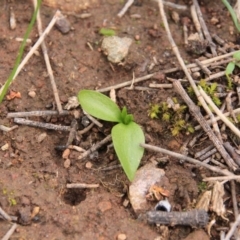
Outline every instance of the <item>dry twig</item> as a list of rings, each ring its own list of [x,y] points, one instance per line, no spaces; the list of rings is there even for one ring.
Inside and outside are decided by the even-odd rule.
[[[61,131],[70,131],[71,127],[69,126],[62,126],[48,123],[44,123],[30,120],[27,120],[23,118],[14,118],[14,122],[20,124],[30,126],[43,128],[52,130]]]
[[[16,229],[18,225],[15,223],[14,223],[9,230],[4,236],[1,240],[8,240],[14,232]]]
[[[38,40],[25,57],[21,63],[18,67],[15,74],[13,78],[13,80],[15,80],[19,73],[31,57],[38,48],[47,35],[55,24],[61,13],[58,9],[54,15],[51,21],[48,26],[44,31],[42,35],[40,36]],[[4,87],[4,85],[3,85],[0,90],[0,95]]]
[[[176,158],[186,161],[190,162],[190,163],[204,167],[214,172],[216,172],[226,176],[236,176],[231,172],[225,169],[223,170],[217,167],[213,166],[210,165],[199,161],[193,158],[177,153],[171,151],[158,147],[143,143],[139,145],[143,147],[146,149],[153,151],[158,152],[169,155]]]
[[[52,87],[54,96],[58,111],[61,115],[63,112],[63,111],[59,96],[56,83],[54,77],[48,54],[47,48],[45,43],[44,38],[41,44],[41,45],[41,46],[48,73]],[[42,23],[40,15],[40,8],[37,14],[37,21],[39,36],[42,36],[43,34],[42,27]],[[36,10],[37,4],[37,0],[33,0],[34,6]],[[59,13],[58,17],[62,17],[60,16],[63,14]]]
[[[69,188],[98,188],[99,186],[99,184],[93,184],[79,183],[70,183],[72,184],[67,184],[66,187]]]
[[[230,240],[230,239],[234,233],[234,232],[240,223],[240,216],[239,214],[237,218],[231,227],[229,231],[225,237],[224,240]]]
[[[106,137],[101,141],[92,146],[91,148],[86,151],[78,157],[79,160],[83,159],[93,152],[95,151],[105,144],[111,140],[111,135],[109,135]]]
[[[7,114],[7,118],[24,117],[41,116],[48,116],[59,115],[59,112],[57,111],[50,110],[48,111],[39,111],[23,112],[11,112]],[[63,115],[68,115],[69,113],[70,112],[66,110],[62,110],[64,111],[60,114]]]

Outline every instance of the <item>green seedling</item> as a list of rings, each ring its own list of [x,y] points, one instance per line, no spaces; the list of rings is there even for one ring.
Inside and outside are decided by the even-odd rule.
[[[231,15],[231,16],[236,28],[237,28],[238,31],[240,31],[240,26],[239,22],[237,18],[237,16],[234,10],[227,0],[222,0],[222,1],[227,8]]]
[[[89,114],[99,119],[111,122],[115,122],[119,123],[112,128],[111,132],[113,144],[115,150],[121,164],[129,180],[132,181],[139,165],[144,152],[144,150],[140,145],[140,143],[144,143],[145,139],[144,134],[140,126],[134,122],[132,115],[127,113],[126,106],[121,110],[111,99],[104,95],[98,92],[90,90],[81,90],[78,95],[78,100],[83,110]]]
[[[221,104],[221,100],[216,96],[217,87],[217,83],[216,82],[209,84],[208,84],[206,80],[202,79],[201,79],[198,85],[198,86],[202,86],[201,87],[211,98],[214,103],[218,106],[222,105]],[[188,87],[188,91],[189,95],[194,96],[192,95],[196,95],[195,94],[192,87]],[[198,104],[200,105],[200,101]]]
[[[36,19],[37,13],[41,5],[42,0],[38,0],[37,2],[37,6],[35,10],[30,23],[25,34],[16,59],[13,69],[10,74],[10,75],[5,83],[0,90],[0,104],[3,100],[3,99],[7,92],[11,83],[13,82],[15,75],[15,74],[20,63],[27,40],[32,29]]]
[[[229,62],[226,68],[225,73],[226,76],[228,81],[228,88],[231,89],[232,89],[232,81],[233,83],[231,76],[236,66],[239,67],[240,67],[240,51],[236,52],[233,56],[233,61]]]
[[[187,107],[184,105],[180,105],[178,102],[177,98],[172,98],[173,103],[176,104],[176,108],[174,110],[167,102],[163,102],[159,104],[154,104],[150,106],[150,109],[148,114],[152,119],[155,118],[161,118],[164,122],[168,123],[169,127],[171,130],[172,135],[175,136],[179,135],[180,132],[186,132],[186,134],[193,133],[194,129],[189,122],[188,124],[184,119],[184,113]]]
[[[116,35],[116,32],[112,29],[105,28],[101,28],[99,31],[100,34],[104,36],[112,36]]]

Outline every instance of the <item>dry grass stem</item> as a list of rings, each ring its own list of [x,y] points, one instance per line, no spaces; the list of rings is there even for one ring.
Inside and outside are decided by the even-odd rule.
[[[87,150],[77,158],[80,160],[83,159],[93,152],[95,151],[108,142],[111,141],[112,137],[111,139],[111,134],[110,134],[101,141],[92,146],[91,148]]]
[[[199,166],[204,167],[214,172],[219,173],[226,176],[236,176],[231,172],[225,169],[224,170],[219,168],[202,162],[190,157],[188,157],[184,155],[165,149],[151,145],[142,143],[143,144],[140,144],[142,147],[148,150],[158,152],[169,155],[176,158],[180,159],[184,161],[188,161],[188,162]]]
[[[12,112],[7,114],[7,118],[24,117],[41,116],[50,116],[59,115],[59,113],[60,112],[51,110],[47,110],[45,111],[39,111],[23,112]],[[64,111],[60,114],[63,115],[68,115],[69,113],[70,112],[66,110],[62,110]]]
[[[34,53],[38,48],[41,44],[42,42],[51,30],[52,28],[55,24],[61,13],[59,10],[57,10],[48,26],[44,31],[42,35],[40,36],[38,40],[25,57],[21,63],[18,67],[12,81],[13,82],[16,78],[25,65],[32,56]],[[3,85],[0,90],[0,95],[4,87],[4,85]]]
[[[213,55],[213,56],[217,56],[216,47],[214,43],[212,42],[212,38],[209,32],[206,24],[202,15],[200,7],[197,0],[193,0],[193,3],[196,9],[196,10],[200,24],[202,29],[205,36],[205,37],[210,45],[211,51]]]
[[[240,113],[240,108],[236,108],[238,109],[233,110],[234,113]],[[199,126],[198,124],[197,126],[193,128],[196,130],[200,130],[201,128],[200,124]],[[223,113],[225,117],[226,117],[230,116],[230,112],[225,112],[227,113]],[[222,119],[218,116],[216,116],[215,119],[217,121],[221,120]],[[207,121],[208,124],[212,124],[212,120],[210,119],[208,120]]]
[[[229,231],[225,237],[224,240],[230,240],[235,231],[240,223],[240,215],[238,215],[237,219],[235,221],[232,225]]]
[[[8,240],[14,232],[16,229],[18,225],[15,223],[14,223],[9,230],[2,238],[1,240]]]
[[[69,126],[62,126],[49,123],[38,122],[36,121],[29,120],[22,118],[14,118],[14,122],[18,124],[27,125],[27,126],[38,127],[52,130],[61,131],[70,131],[71,129],[71,127]]]
[[[70,183],[72,184],[67,184],[66,187],[69,188],[98,188],[99,186],[99,184],[93,184],[79,183]]]
[[[47,48],[44,39],[41,44],[41,46],[44,58],[46,64],[47,70],[49,76],[53,91],[54,96],[58,111],[61,115],[63,112],[63,111],[59,96],[56,83],[54,77],[48,54]],[[43,33],[42,28],[42,23],[40,13],[40,9],[37,14],[37,23],[39,35],[40,37]],[[37,6],[37,0],[33,0],[34,6],[35,10]],[[59,13],[59,17],[61,17],[61,15],[63,14]]]
[[[203,34],[201,28],[201,27],[197,14],[196,9],[194,5],[191,5],[190,9],[193,22],[200,38],[202,40],[204,40]]]
[[[240,137],[240,132],[238,128],[231,122],[230,122],[226,117],[213,102],[211,99],[204,91],[200,86],[199,89],[199,90],[201,94],[206,101],[211,107],[213,110],[220,118],[232,131],[236,136]]]
[[[122,9],[122,10],[116,15],[120,18],[123,16],[133,3],[135,1],[133,0],[128,0]]]

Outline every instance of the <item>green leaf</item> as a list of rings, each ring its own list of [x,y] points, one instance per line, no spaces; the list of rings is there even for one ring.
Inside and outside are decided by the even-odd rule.
[[[115,122],[121,122],[121,112],[118,106],[111,99],[104,95],[98,92],[91,90],[81,90],[78,94],[78,100],[82,107],[84,111],[85,111],[89,114],[95,117],[106,121]]]
[[[145,139],[144,134],[140,126],[134,122],[131,122],[127,125],[120,123],[116,125],[112,128],[112,139],[114,147],[114,148],[122,166],[129,180],[132,181],[134,178],[136,172],[139,165],[144,152],[144,148],[141,147],[140,144],[145,142]]]
[[[115,31],[112,29],[105,28],[101,28],[99,32],[101,35],[108,36],[112,36],[116,35]]]
[[[240,32],[240,25],[238,21],[237,16],[234,10],[227,0],[222,0],[222,1],[227,8],[231,15],[233,21],[235,25],[239,32]]]
[[[235,67],[235,63],[233,62],[229,62],[226,68],[225,73],[227,76],[228,76],[233,73],[233,71]]]
[[[240,51],[236,51],[238,52],[234,53],[233,58],[237,60],[240,60]]]
[[[133,115],[131,114],[127,114],[127,108],[124,106],[121,113],[121,122],[127,125],[131,122],[133,121]]]

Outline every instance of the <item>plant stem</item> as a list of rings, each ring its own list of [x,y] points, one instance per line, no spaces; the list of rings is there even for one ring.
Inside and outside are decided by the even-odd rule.
[[[222,0],[223,3],[227,8],[231,15],[233,21],[238,31],[240,32],[240,25],[237,18],[236,14],[233,9],[232,7],[227,0]]]
[[[36,19],[37,13],[40,7],[42,0],[38,0],[37,8],[35,10],[32,18],[30,24],[29,24],[26,32],[24,36],[23,42],[21,44],[14,67],[10,75],[5,83],[1,92],[0,93],[0,103],[1,103],[8,90],[9,87],[13,80],[15,74],[20,63],[26,43],[32,29]]]

